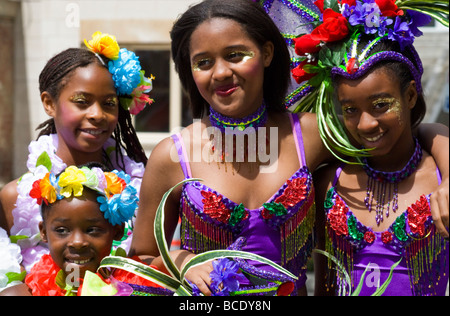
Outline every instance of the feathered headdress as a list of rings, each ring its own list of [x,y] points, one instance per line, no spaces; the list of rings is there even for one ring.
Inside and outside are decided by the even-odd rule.
[[[286,106],[294,112],[304,112],[311,111],[317,113],[319,132],[327,148],[338,158],[345,161],[340,155],[355,157],[368,156],[368,150],[358,149],[351,145],[347,138],[342,125],[335,111],[333,96],[332,77],[337,75],[352,79],[360,78],[377,63],[384,60],[398,61],[408,65],[420,94],[421,87],[422,64],[413,46],[414,38],[423,35],[418,28],[430,23],[433,18],[445,26],[449,26],[449,0],[316,0],[261,0],[260,3],[278,26],[291,51],[293,83],[290,93],[286,99]],[[401,52],[385,51],[372,54],[372,49],[382,41],[393,41],[399,44]],[[364,49],[358,50],[358,44],[362,37],[371,38]],[[404,57],[406,52],[414,58]]]

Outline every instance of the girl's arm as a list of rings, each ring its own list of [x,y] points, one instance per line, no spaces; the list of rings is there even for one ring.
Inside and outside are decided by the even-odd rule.
[[[157,209],[164,194],[179,182],[183,180],[183,174],[179,163],[175,159],[171,159],[170,152],[174,144],[172,139],[168,138],[158,144],[153,150],[146,167],[141,186],[139,206],[137,214],[129,256],[138,255],[142,260],[148,264],[152,258],[159,256],[159,252],[154,235],[154,222]],[[172,238],[178,222],[179,203],[181,191],[181,187],[177,187],[168,197],[165,207],[165,229],[167,244],[171,244]]]
[[[421,124],[418,129],[418,137],[420,142],[426,151],[430,153],[434,158],[442,176],[442,183],[433,193],[430,198],[431,207],[431,211],[434,223],[439,233],[444,237],[448,238],[449,236],[448,230],[449,224],[449,142],[449,130],[447,126],[437,123],[429,123],[427,124]]]
[[[15,207],[18,195],[17,190],[17,183],[18,179],[8,183],[4,187],[0,192],[0,227],[6,230],[9,235],[10,230],[14,223],[12,212]]]

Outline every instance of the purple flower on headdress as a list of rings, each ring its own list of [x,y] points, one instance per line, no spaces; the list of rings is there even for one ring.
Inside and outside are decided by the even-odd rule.
[[[415,11],[411,10],[407,10],[407,13],[411,19],[410,23],[409,28],[412,34],[417,37],[423,35],[423,33],[417,28],[427,25],[431,22],[432,18],[428,15]]]
[[[388,25],[392,24],[392,20],[382,15],[380,9],[376,3],[372,0],[364,0],[361,2],[357,1],[355,6],[349,6],[348,4],[344,4],[343,11],[343,15],[348,18],[349,24],[353,26],[357,26],[359,25],[364,26],[364,32],[367,34],[373,34],[378,33],[379,36],[383,36],[386,32],[386,29]]]
[[[411,31],[409,25],[410,23],[407,22],[402,20],[398,15],[395,20],[395,24],[393,29],[389,29],[388,36],[389,39],[393,41],[397,41],[399,44],[402,51],[406,46],[411,45],[414,41],[414,35]]]
[[[237,263],[227,258],[224,258],[213,262],[213,270],[210,274],[211,280],[211,289],[214,296],[228,296],[232,292],[239,290],[239,283],[238,279],[239,275],[238,273],[239,267]]]

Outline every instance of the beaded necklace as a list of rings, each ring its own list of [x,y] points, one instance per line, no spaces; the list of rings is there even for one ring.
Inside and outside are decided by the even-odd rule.
[[[258,140],[258,130],[264,126],[268,118],[268,114],[265,102],[252,114],[243,118],[234,119],[223,115],[215,111],[210,106],[210,113],[209,118],[212,126],[217,129],[211,141],[210,153],[216,157],[216,161],[221,163],[230,162],[242,162],[246,161],[253,162],[258,162],[256,157],[259,150],[265,150],[265,148],[259,148],[261,145]],[[264,144],[267,148],[268,138],[264,132],[265,140]],[[237,141],[240,137],[242,141]]]
[[[211,125],[221,130],[221,132],[225,132],[226,128],[230,128],[234,130],[236,128],[241,131],[243,131],[249,127],[257,128],[265,125],[268,116],[265,103],[264,103],[259,107],[257,111],[250,115],[240,119],[236,119],[225,116],[215,111],[210,106],[210,113],[209,117],[210,119]]]
[[[386,217],[389,217],[392,199],[392,211],[395,212],[398,208],[398,183],[404,180],[416,171],[422,158],[422,149],[416,137],[415,139],[415,151],[406,165],[402,170],[391,172],[386,172],[373,169],[369,166],[366,158],[362,159],[364,169],[368,176],[366,196],[364,200],[366,206],[369,211],[372,211],[373,200],[375,197],[376,201],[375,210],[376,214],[375,218],[378,226],[383,220],[383,214],[385,210]]]

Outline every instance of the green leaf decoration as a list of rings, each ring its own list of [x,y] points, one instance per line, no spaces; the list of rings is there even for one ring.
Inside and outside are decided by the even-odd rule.
[[[50,173],[52,167],[52,163],[50,158],[47,152],[45,150],[38,158],[36,163],[36,167],[40,166],[41,165],[47,168],[47,169]]]
[[[180,272],[172,260],[169,253],[169,248],[167,242],[165,238],[164,219],[164,210],[167,199],[171,192],[178,186],[190,181],[201,181],[201,179],[197,179],[191,178],[180,182],[170,189],[164,194],[160,203],[157,209],[156,214],[154,225],[154,229],[157,245],[164,263],[166,267],[169,272],[175,279],[180,280]]]
[[[394,269],[399,265],[402,260],[401,258],[400,260],[393,265],[390,270],[390,273],[387,279],[379,289],[372,294],[372,296],[380,296],[383,294],[390,283],[392,279]]]
[[[178,186],[190,181],[201,181],[201,179],[187,179],[182,181],[167,191],[163,196],[156,213],[154,226],[155,228],[155,236],[160,253],[166,267],[170,273],[170,276],[149,266],[128,258],[116,256],[109,256],[104,258],[101,262],[99,269],[108,268],[118,268],[132,273],[172,291],[177,295],[182,296],[192,296],[192,291],[191,287],[185,279],[185,276],[189,269],[209,261],[224,258],[236,258],[247,259],[260,262],[268,265],[295,280],[299,279],[287,270],[267,258],[251,253],[243,251],[227,250],[217,250],[205,252],[197,255],[188,262],[186,264],[180,272],[170,257],[168,245],[165,239],[164,224],[164,207],[170,193]],[[235,210],[236,215],[242,213],[243,208],[238,206]]]
[[[7,285],[8,284],[16,281],[23,282],[23,279],[24,281],[26,275],[26,271],[24,271],[20,273],[10,272],[8,272],[5,274],[8,279]]]
[[[264,203],[263,206],[269,213],[274,215],[276,216],[280,216],[288,214],[286,209],[283,205],[282,203],[270,202],[272,203]]]
[[[10,236],[10,239],[11,243],[17,243],[19,240],[28,239],[29,237],[25,235],[13,235],[15,236]]]
[[[360,293],[365,279],[365,275],[368,270],[370,266],[370,262],[367,266],[360,279],[358,285],[352,293],[351,288],[351,281],[350,277],[348,273],[338,259],[329,253],[319,249],[315,249],[312,251],[324,255],[335,263],[337,267],[340,274],[343,275],[348,286],[348,292],[347,292],[349,296],[358,296]],[[401,258],[400,260],[391,266],[390,273],[386,281],[370,296],[381,296],[389,285],[392,279],[394,269],[399,265],[402,260]],[[347,293],[344,291],[343,296]]]

